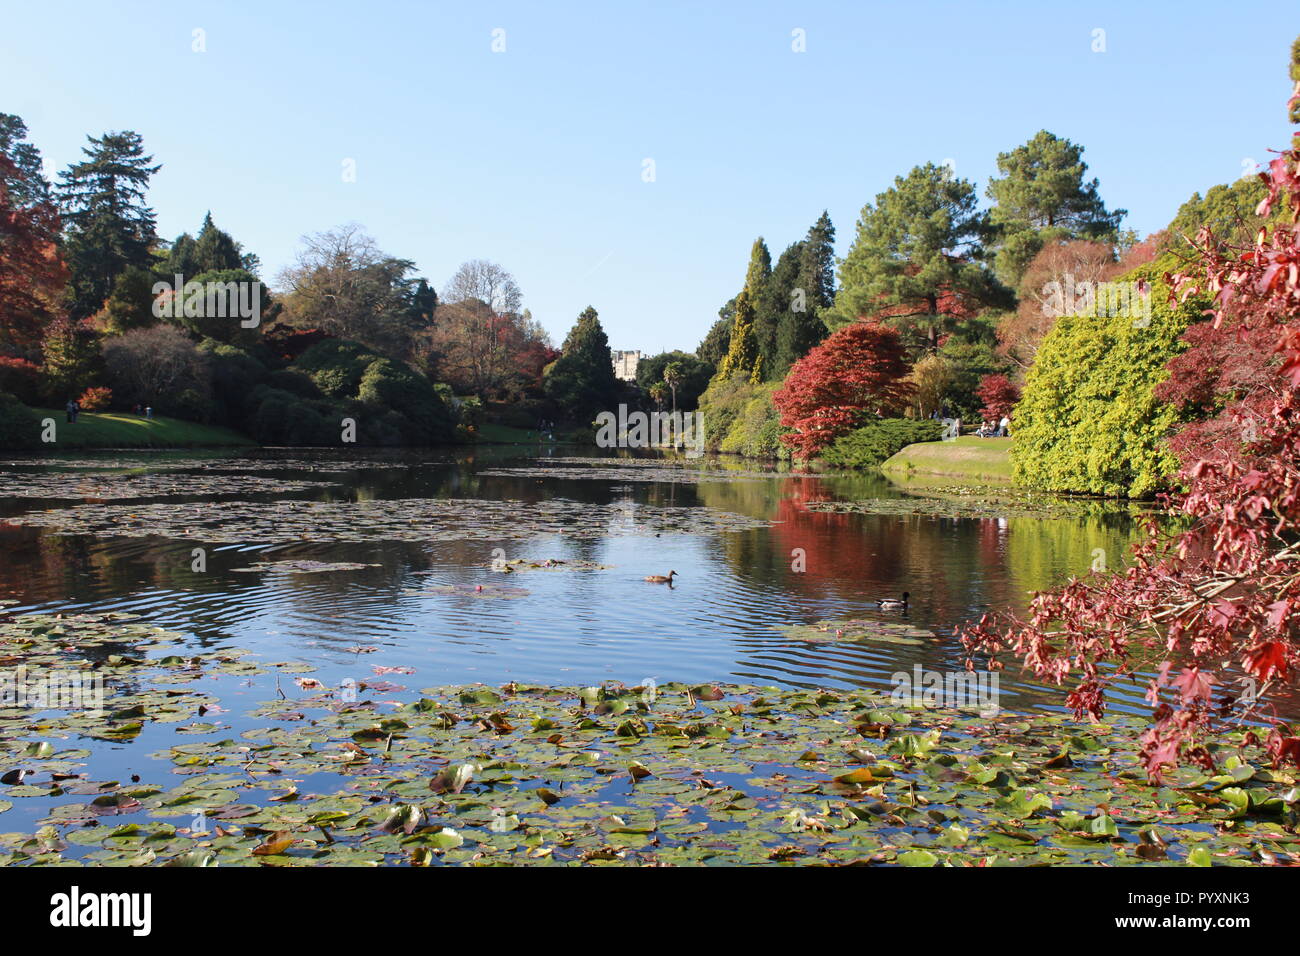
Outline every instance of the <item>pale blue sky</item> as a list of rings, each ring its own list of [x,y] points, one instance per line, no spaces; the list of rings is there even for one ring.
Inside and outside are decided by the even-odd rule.
[[[163,167],[150,193],[163,237],[197,229],[205,211],[263,260],[269,278],[292,258],[302,234],[360,221],[386,252],[412,259],[439,289],[465,258],[490,258],[514,271],[529,307],[559,342],[583,306],[596,306],[616,348],[692,349],[741,283],[752,239],[764,235],[775,257],[828,208],[846,253],[861,206],[917,162],[949,160],[983,192],[997,156],[1044,128],[1082,144],[1107,204],[1131,211],[1126,224],[1144,233],[1163,227],[1190,193],[1239,177],[1245,157],[1261,160],[1290,137],[1284,114],[1289,34],[1272,19],[1218,3],[718,3],[630,3],[192,2],[7,4],[0,42],[0,110],[22,115],[51,172],[78,158],[86,133],[135,128]],[[206,31],[206,53],[191,52],[195,28]],[[806,31],[806,53],[792,52],[794,29]],[[356,160],[356,183],[342,181],[345,158]],[[493,29],[505,30],[505,53],[492,52]],[[645,158],[655,161],[656,182],[641,179]],[[1105,53],[1092,52],[1096,28],[1105,30]]]

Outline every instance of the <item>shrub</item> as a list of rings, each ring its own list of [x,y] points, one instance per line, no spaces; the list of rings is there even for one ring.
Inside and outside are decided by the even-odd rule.
[[[87,388],[78,399],[78,403],[82,411],[100,411],[108,408],[112,401],[112,391],[109,387],[98,386]]]
[[[747,388],[748,397],[733,420],[720,445],[720,451],[758,458],[790,458],[790,452],[780,439],[785,430],[780,421],[780,417],[771,397],[780,386],[778,382],[764,385],[752,385]],[[705,417],[706,429],[712,427],[712,423]]]
[[[20,449],[34,447],[38,442],[39,420],[35,414],[10,393],[0,392],[0,448]]]
[[[29,405],[37,405],[40,400],[41,367],[23,358],[0,356],[0,392],[10,393],[20,401]]]
[[[1176,306],[1169,303],[1168,288],[1161,276],[1178,265],[1167,258],[1125,274],[1121,281],[1146,281],[1150,288],[1150,316],[1087,314],[1062,316],[1043,341],[1016,410],[1016,441],[1010,450],[1014,477],[1019,483],[1035,489],[1145,498],[1166,487],[1178,463],[1164,441],[1181,417],[1174,407],[1155,398],[1155,387],[1168,376],[1166,364],[1185,347],[1179,337],[1204,309],[1204,300],[1194,298]]]
[[[889,418],[873,421],[838,439],[824,451],[821,457],[825,464],[839,468],[874,468],[906,446],[914,443],[940,440],[944,427],[940,421]]]
[[[398,418],[386,419],[388,427],[396,428],[406,444],[435,444],[449,441],[453,437],[454,423],[452,412],[429,381],[405,366],[387,359],[380,359],[370,364],[362,378],[357,397],[367,405],[393,411]],[[392,443],[385,437],[383,444]]]

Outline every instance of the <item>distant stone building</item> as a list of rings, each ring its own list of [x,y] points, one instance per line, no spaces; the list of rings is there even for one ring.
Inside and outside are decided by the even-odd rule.
[[[611,350],[615,378],[629,382],[635,382],[639,363],[642,353],[638,350]]]

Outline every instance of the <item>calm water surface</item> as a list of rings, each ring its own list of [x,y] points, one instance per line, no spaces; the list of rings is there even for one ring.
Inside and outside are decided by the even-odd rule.
[[[193,540],[66,535],[0,523],[0,596],[20,600],[18,611],[127,611],[186,634],[196,648],[244,647],[268,661],[299,660],[314,666],[324,683],[371,677],[373,665],[415,667],[410,688],[471,681],[576,684],[640,680],[890,687],[890,674],[913,667],[960,668],[963,654],[951,630],[991,608],[1022,608],[1034,592],[1088,570],[1098,547],[1118,563],[1136,532],[1134,519],[1118,510],[1071,518],[972,518],[828,514],[807,510],[807,501],[899,496],[903,493],[880,476],[763,474],[759,477],[698,484],[478,474],[493,467],[536,467],[539,456],[596,455],[599,451],[515,446],[422,456],[403,468],[369,468],[359,454],[355,471],[340,475],[278,470],[243,472],[271,477],[338,481],[338,487],[300,492],[229,495],[220,500],[457,498],[707,507],[775,522],[771,527],[734,533],[601,537],[586,541],[555,534],[523,542],[322,542],[272,546],[209,545],[206,573],[191,571]],[[775,625],[876,614],[869,602],[905,592],[913,596],[904,620],[933,634],[922,646],[806,643],[786,638]],[[497,547],[509,558],[583,560],[614,566],[611,570],[503,575],[489,570]],[[364,570],[310,574],[235,572],[255,561],[293,558],[377,564]],[[1002,677],[1003,708],[1049,707],[1060,698],[1007,671]],[[531,592],[516,599],[486,599],[465,593],[410,593],[429,584],[511,585]],[[77,501],[4,500],[0,520],[30,510],[72,506]],[[1137,690],[1114,701],[1121,709],[1147,712]],[[675,588],[646,584],[644,576],[678,571]],[[292,450],[286,456],[338,461],[340,452]],[[763,467],[729,462],[750,476]],[[44,467],[9,465],[7,470],[31,473]],[[358,645],[380,649],[359,657]]]

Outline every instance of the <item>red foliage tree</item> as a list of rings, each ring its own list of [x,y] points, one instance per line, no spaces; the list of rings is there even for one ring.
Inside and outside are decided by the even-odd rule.
[[[1291,216],[1269,232],[1262,228],[1253,248],[1229,249],[1206,227],[1198,234],[1196,270],[1170,277],[1176,295],[1210,294],[1214,302],[1213,330],[1240,336],[1249,352],[1270,341],[1278,357],[1274,382],[1256,393],[1249,411],[1265,414],[1248,430],[1241,400],[1228,403],[1215,416],[1221,426],[1238,428],[1235,447],[1227,451],[1218,443],[1204,444],[1180,472],[1187,489],[1169,502],[1184,517],[1187,529],[1175,534],[1152,521],[1127,570],[1073,580],[1061,589],[1036,596],[1026,621],[988,615],[962,633],[973,665],[976,654],[1015,653],[1037,676],[1055,681],[1078,680],[1067,700],[1077,717],[1103,715],[1107,687],[1141,669],[1154,668],[1147,695],[1153,707],[1153,723],[1143,738],[1143,763],[1154,780],[1167,768],[1187,761],[1211,769],[1215,759],[1205,743],[1227,717],[1254,717],[1272,725],[1264,745],[1275,766],[1298,760],[1300,740],[1263,701],[1300,666],[1300,358],[1300,140],[1273,162],[1264,178],[1271,192],[1258,211],[1265,216],[1274,203],[1284,203]],[[1224,690],[1233,669],[1250,681],[1244,694]],[[1208,387],[1198,381],[1189,385],[1188,400],[1201,400]],[[1228,348],[1228,340],[1213,338],[1215,348]]]
[[[976,391],[977,395],[983,403],[983,417],[998,421],[1004,416],[1009,416],[1020,399],[1020,389],[1007,376],[1000,374],[983,376]]]
[[[904,406],[911,393],[911,385],[903,380],[909,371],[898,331],[876,322],[858,321],[837,330],[793,366],[782,387],[772,396],[783,425],[795,431],[781,437],[801,460],[811,458],[839,437],[860,426],[869,415],[895,411]]]
[[[15,164],[4,155],[0,155],[0,345],[33,354],[39,349],[43,327],[57,314],[54,304],[66,280],[66,272],[55,243],[59,230],[59,220],[54,206],[47,202],[24,206],[15,204],[6,185],[6,179],[17,179],[21,174]]]

